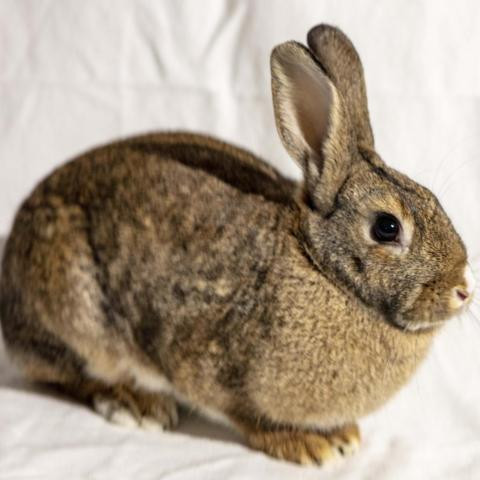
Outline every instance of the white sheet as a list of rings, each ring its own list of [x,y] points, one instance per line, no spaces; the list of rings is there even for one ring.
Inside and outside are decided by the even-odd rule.
[[[198,0],[165,1],[101,0],[1,0],[0,9],[0,233],[7,233],[16,207],[33,185],[56,165],[83,150],[117,137],[153,129],[178,128],[204,131],[244,145],[268,159],[287,174],[295,175],[299,172],[282,149],[274,128],[269,87],[268,54],[274,44],[292,38],[302,41],[309,26],[322,21],[337,24],[349,34],[359,50],[365,65],[372,121],[378,149],[387,162],[435,190],[465,240],[475,269],[480,264],[480,209],[480,59],[480,2],[435,0],[377,2],[373,0],[250,1]],[[430,356],[411,383],[382,410],[361,422],[364,439],[359,455],[328,471],[288,465],[247,449],[232,433],[194,418],[186,419],[177,433],[156,434],[125,430],[108,424],[84,407],[23,384],[0,350],[0,478],[68,478],[205,479],[316,478],[349,479],[480,479],[480,321],[467,316],[451,322],[436,342]]]

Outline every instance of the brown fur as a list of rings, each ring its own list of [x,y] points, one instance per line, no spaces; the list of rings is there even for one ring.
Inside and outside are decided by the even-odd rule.
[[[309,33],[310,50],[292,41],[275,48],[272,57],[273,94],[279,133],[287,149],[303,168],[306,182],[297,185],[248,152],[208,137],[179,133],[150,134],[95,149],[56,170],[36,188],[20,208],[6,246],[0,283],[0,310],[5,344],[30,379],[59,384],[81,399],[95,403],[102,399],[111,402],[103,414],[110,419],[117,409],[128,409],[139,424],[151,417],[167,428],[175,425],[175,400],[225,415],[244,433],[251,445],[275,456],[299,462],[323,462],[339,453],[348,453],[360,440],[356,420],[381,405],[407,381],[427,351],[438,325],[457,311],[449,304],[454,287],[464,284],[465,248],[436,199],[429,191],[385,165],[374,151],[361,65],[353,46],[339,30],[321,25]],[[402,222],[405,238],[402,248],[373,241],[369,231],[376,212],[394,213]]]

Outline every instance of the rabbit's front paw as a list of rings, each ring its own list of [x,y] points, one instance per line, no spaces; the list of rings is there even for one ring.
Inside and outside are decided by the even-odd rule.
[[[96,393],[93,397],[93,406],[96,411],[111,422],[120,425],[130,427],[139,427],[146,430],[161,430],[174,428],[178,422],[178,414],[175,400],[170,396],[160,393],[155,393],[134,391],[122,386],[114,388],[108,391]]]
[[[328,463],[342,456],[350,455],[358,449],[360,442],[360,434],[358,426],[354,424],[341,428],[339,428],[329,433],[308,431],[282,430],[259,430],[253,431],[248,435],[248,439],[251,446],[263,451],[271,456],[290,461],[303,464],[323,464]]]

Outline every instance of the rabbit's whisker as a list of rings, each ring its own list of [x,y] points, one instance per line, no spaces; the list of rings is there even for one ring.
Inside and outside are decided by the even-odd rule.
[[[450,188],[454,185],[458,178],[455,178],[455,176],[469,164],[473,162],[473,161],[477,161],[477,158],[471,158],[473,159],[466,160],[447,175],[446,180],[443,184],[438,193],[439,197],[445,195]]]
[[[480,320],[471,310],[467,310],[465,313],[467,314],[470,320],[473,319],[473,324],[476,325],[479,330],[480,330]]]
[[[451,146],[448,149],[445,154],[441,157],[438,168],[436,172],[432,183],[432,184],[434,188],[439,178],[440,171],[441,172],[442,172],[447,161],[451,160],[452,156],[452,154],[462,146],[464,145],[464,140],[462,139],[463,140],[457,142],[455,145]]]

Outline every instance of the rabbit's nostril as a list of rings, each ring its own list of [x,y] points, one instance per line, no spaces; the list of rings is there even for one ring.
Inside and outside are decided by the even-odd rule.
[[[457,288],[456,287],[456,292],[459,299],[463,302],[469,297],[469,295],[467,291]]]

